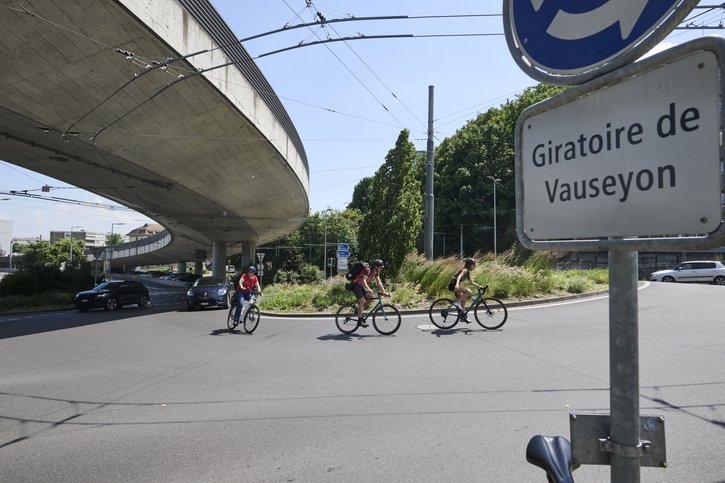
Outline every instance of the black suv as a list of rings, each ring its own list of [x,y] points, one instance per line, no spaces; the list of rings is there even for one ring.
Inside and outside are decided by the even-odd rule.
[[[150,298],[148,289],[142,284],[136,281],[115,281],[111,280],[100,284],[91,290],[79,292],[75,297],[74,303],[79,310],[84,312],[95,307],[102,307],[106,310],[111,310],[120,309],[123,305],[135,304],[141,307],[147,306]]]

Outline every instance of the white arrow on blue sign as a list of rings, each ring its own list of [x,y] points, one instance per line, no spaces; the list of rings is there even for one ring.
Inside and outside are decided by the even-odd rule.
[[[567,85],[578,84],[632,62],[652,48],[676,27],[679,22],[697,5],[698,0],[530,0],[504,0],[504,26],[508,44],[514,58],[526,73],[538,80]]]
[[[347,243],[339,243],[337,247],[339,251],[340,250],[349,250],[349,244]]]
[[[340,258],[349,258],[350,255],[348,250],[338,250],[337,253],[337,257]]]

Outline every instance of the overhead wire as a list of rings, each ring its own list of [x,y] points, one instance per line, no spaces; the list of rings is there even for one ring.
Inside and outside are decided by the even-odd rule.
[[[370,89],[342,60],[337,54],[324,43],[323,44],[327,49],[361,86],[367,91],[400,126],[402,128],[406,127],[387,107]],[[283,2],[290,10],[294,11],[287,1],[288,0],[282,0]],[[311,0],[310,2],[307,2],[308,8],[310,8],[312,4]],[[319,36],[315,32],[315,35],[319,40]],[[275,53],[281,52],[282,50],[278,51],[275,51]],[[298,18],[302,19],[298,14]]]

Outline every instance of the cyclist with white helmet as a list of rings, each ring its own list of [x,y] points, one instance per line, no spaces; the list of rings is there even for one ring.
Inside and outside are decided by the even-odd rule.
[[[463,260],[464,265],[456,271],[448,285],[448,289],[454,292],[457,299],[454,304],[462,313],[465,308],[466,301],[470,299],[472,293],[470,289],[461,285],[464,280],[468,280],[473,285],[479,288],[483,287],[472,280],[471,273],[475,268],[477,264],[475,258],[467,258]]]
[[[261,295],[261,288],[259,280],[256,274],[257,272],[256,266],[252,265],[248,267],[246,272],[241,275],[235,290],[235,294],[236,308],[234,316],[234,321],[239,322],[243,303],[243,301],[249,301],[253,291],[256,291],[258,295]]]

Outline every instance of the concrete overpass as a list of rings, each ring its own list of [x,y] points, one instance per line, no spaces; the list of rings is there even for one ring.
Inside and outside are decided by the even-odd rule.
[[[198,261],[211,255],[215,274],[223,273],[225,256],[241,252],[244,263],[252,259],[255,247],[291,233],[307,216],[309,205],[309,171],[304,149],[292,122],[271,87],[208,0],[35,0],[4,3],[0,26],[0,159],[91,191],[146,215],[166,227],[166,232],[145,244],[134,244],[114,250],[113,266]]]

